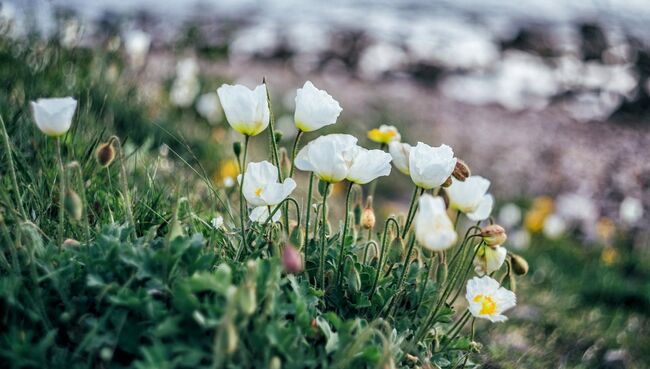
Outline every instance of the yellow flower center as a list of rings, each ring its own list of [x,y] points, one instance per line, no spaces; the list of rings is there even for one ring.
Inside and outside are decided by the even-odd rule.
[[[375,142],[387,144],[388,143],[397,135],[397,132],[393,130],[383,131],[380,130],[376,128],[371,130],[368,133],[368,138]]]
[[[258,197],[260,197],[262,193],[263,190],[262,187],[258,187],[255,192],[255,195]]]
[[[475,302],[480,302],[482,306],[480,312],[479,310],[479,314],[486,315],[492,315],[495,313],[496,309],[496,303],[490,296],[486,296],[479,294],[472,300]]]

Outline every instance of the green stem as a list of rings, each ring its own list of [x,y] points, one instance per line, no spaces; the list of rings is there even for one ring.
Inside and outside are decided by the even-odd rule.
[[[349,207],[351,190],[354,183],[350,182],[349,183],[346,194],[345,211],[344,221],[341,239],[339,256],[338,261],[336,284],[338,285],[341,281],[342,269],[345,251],[345,239],[347,235],[350,208]]]
[[[135,230],[136,225],[134,219],[132,207],[130,194],[128,185],[128,181],[125,163],[125,159],[123,150],[120,139],[116,136],[112,136],[109,140],[109,143],[116,143],[118,150],[118,156],[120,164],[120,184],[122,188],[124,204],[124,207],[126,211],[129,224]]]
[[[369,299],[371,302],[374,295],[380,275],[384,267],[385,259],[385,251],[387,240],[387,232],[391,222],[393,223],[396,229],[396,233],[399,237],[400,231],[399,225],[396,219],[391,217],[391,218],[386,219],[384,228],[378,266],[373,283],[369,296]]]
[[[67,166],[76,168],[77,176],[77,184],[82,202],[82,208],[84,223],[84,231],[87,243],[89,242],[91,237],[90,230],[90,226],[88,210],[87,200],[85,188],[83,179],[83,175],[82,170],[78,162],[74,161],[71,166],[71,163]]]
[[[407,216],[404,227],[402,231],[402,238],[405,238],[407,234],[416,211],[417,205],[417,199],[418,193],[421,189],[417,186],[416,186],[413,192],[412,198],[411,199]],[[423,193],[424,189],[422,189]]]
[[[56,137],[57,160],[58,164],[60,173],[59,190],[60,190],[58,220],[59,220],[58,229],[58,237],[59,249],[63,243],[64,237],[64,205],[65,193],[66,189],[65,170],[63,164],[61,149],[60,137]]]
[[[413,233],[410,238],[406,256],[403,267],[402,272],[398,281],[396,292],[397,295],[400,291],[404,282],[404,280],[410,266],[410,259],[415,243],[415,236]]]
[[[331,184],[328,182],[326,182],[325,188],[323,196],[321,213],[322,217],[321,232],[321,240],[320,259],[319,272],[320,276],[321,286],[324,291],[325,287],[325,263],[327,240],[326,230],[327,226],[327,199],[329,188]]]
[[[310,172],[309,183],[307,198],[307,203],[305,211],[305,215],[306,219],[305,225],[304,248],[304,259],[306,264],[308,253],[308,248],[309,232],[309,228],[311,209],[313,182],[314,176],[313,172]],[[304,269],[307,271],[307,268]]]
[[[275,136],[275,129],[274,125],[275,121],[270,96],[266,82],[264,77],[263,82],[265,86],[267,98],[267,102],[270,114],[269,119],[269,125],[271,140],[272,153],[273,157],[272,158],[278,170],[278,179],[281,183],[283,180],[282,172],[281,170],[278,150],[276,141]],[[244,159],[243,166],[246,166],[245,159],[245,150],[244,152]]]
[[[293,177],[294,172],[295,168],[295,164],[294,162],[297,155],[299,144],[300,139],[303,133],[305,133],[301,130],[298,130],[298,132],[295,138],[292,149],[291,164],[289,175],[290,178]]]
[[[439,254],[433,253],[430,259],[430,263],[429,263],[425,277],[420,294],[418,298],[418,303],[417,301],[415,316],[417,316],[420,310],[428,282],[431,277],[431,273],[432,267],[433,266],[436,255],[440,255],[441,259],[438,268],[442,267],[442,254]],[[436,281],[437,284],[440,284],[440,281]]]
[[[5,152],[6,152],[8,165],[10,169],[10,174],[12,182],[14,193],[15,191],[16,201],[21,214],[25,221],[28,217],[22,202],[22,199],[17,180],[17,177],[15,167],[13,160],[9,137],[6,128],[4,121],[0,114],[0,126],[3,132],[3,140]]]
[[[240,214],[241,236],[242,239],[236,256],[234,260],[238,260],[243,250],[247,246],[246,233],[246,223],[245,219],[246,215],[246,207],[247,205],[243,193],[243,188],[245,179],[246,165],[248,146],[250,136],[245,135],[243,151],[241,177],[239,196],[240,208]]]

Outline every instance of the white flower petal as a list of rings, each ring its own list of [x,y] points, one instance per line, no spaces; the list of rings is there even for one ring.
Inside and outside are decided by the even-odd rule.
[[[297,128],[304,132],[308,132],[313,131],[328,125],[335,124],[338,117],[342,109],[337,101],[325,91],[317,89],[310,81],[307,81],[302,88],[298,89],[295,101],[295,106],[294,120]]]
[[[270,112],[267,99],[266,88],[264,84],[257,86],[253,91],[242,85],[230,85],[224,84],[216,90],[228,122],[235,130],[245,135],[252,136],[256,135],[265,130],[269,123]]]
[[[34,119],[39,129],[48,136],[60,136],[66,133],[71,126],[73,117],[77,106],[77,101],[71,97],[55,98],[40,99],[31,102]]]
[[[452,223],[447,214],[444,200],[440,197],[434,197],[428,194],[425,194],[420,197],[418,211],[416,215],[414,225],[416,234],[416,238],[420,245],[432,251],[441,251],[449,248],[454,245],[457,240],[457,234]]]
[[[486,194],[482,199],[479,204],[477,208],[474,212],[468,213],[466,215],[470,220],[475,221],[481,221],[489,218],[493,208],[494,200],[493,196],[490,194]]]
[[[394,141],[389,143],[389,152],[392,158],[392,162],[395,167],[401,172],[406,175],[410,175],[409,166],[409,156],[412,146],[406,143],[396,142],[398,141]]]
[[[440,186],[447,180],[454,170],[457,160],[454,156],[453,150],[448,146],[444,144],[438,147],[432,147],[419,141],[416,146],[410,150],[409,157],[409,170],[411,178],[416,185],[422,188],[429,189]]]
[[[452,177],[452,184],[446,190],[446,192],[449,197],[451,207],[467,214],[476,212],[484,198],[490,185],[490,181],[480,176],[470,176],[464,181],[459,181]],[[477,214],[476,217],[483,214]]]
[[[260,206],[254,208],[249,215],[249,219],[254,222],[261,223],[265,223],[269,216],[269,211],[267,206]],[[279,222],[281,215],[281,211],[276,211],[272,219],[273,222]]]
[[[381,150],[368,150],[364,148],[358,147],[350,167],[346,178],[350,181],[357,184],[366,184],[381,176],[385,176],[389,175],[391,171],[391,167],[390,163],[392,159],[391,155]]]

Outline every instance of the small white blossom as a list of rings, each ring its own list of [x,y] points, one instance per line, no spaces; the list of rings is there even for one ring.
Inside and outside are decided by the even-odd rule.
[[[486,319],[492,322],[502,322],[508,319],[502,313],[516,305],[516,297],[514,293],[500,286],[498,282],[489,276],[475,277],[468,281],[466,288],[466,298],[469,304],[469,311],[474,317]]]

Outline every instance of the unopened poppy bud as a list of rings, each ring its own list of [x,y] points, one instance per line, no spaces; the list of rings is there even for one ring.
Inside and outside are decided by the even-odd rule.
[[[376,221],[375,214],[372,207],[372,197],[369,197],[366,206],[362,212],[361,221],[362,226],[367,230],[369,230],[373,228],[375,224]]]
[[[237,293],[237,301],[241,312],[245,315],[252,315],[256,311],[257,307],[256,295],[255,286],[246,283],[238,288]]]
[[[67,190],[64,199],[64,207],[69,216],[76,221],[80,220],[82,216],[82,203],[81,199],[77,193],[72,190]]]
[[[69,238],[65,240],[64,239],[63,246],[79,246],[80,244],[80,242],[74,239]]]
[[[348,289],[350,293],[354,294],[358,293],[361,289],[361,278],[359,272],[354,264],[351,259],[347,259],[346,266],[347,271],[347,275]]]
[[[450,187],[452,184],[452,178],[451,176],[446,179],[446,180],[441,186],[444,188]]]
[[[401,237],[399,235],[395,238],[394,238],[389,247],[387,259],[388,263],[396,263],[401,262],[405,247]]]
[[[111,142],[107,142],[109,143],[104,143],[98,146],[95,153],[95,157],[98,164],[103,167],[108,167],[112,162],[115,158],[116,152]]]
[[[483,240],[488,246],[493,247],[499,246],[504,244],[507,239],[507,235],[504,228],[496,224],[492,224],[482,228],[481,233]]]
[[[237,141],[233,143],[233,152],[238,159],[241,153],[242,147],[241,142]]]
[[[287,150],[284,148],[280,148],[279,153],[280,153],[280,157],[281,167],[284,179],[285,178],[290,178],[291,161],[288,154]]]
[[[515,274],[520,275],[525,275],[528,273],[529,269],[529,265],[527,261],[522,257],[518,255],[510,253],[510,257],[511,257],[512,268]]]
[[[271,360],[269,364],[269,369],[280,369],[282,368],[282,364],[280,358],[276,356],[274,356]]]
[[[458,158],[454,169],[452,173],[453,177],[460,181],[464,181],[469,177],[471,176],[471,171],[468,165],[463,161],[459,159]]]
[[[301,245],[304,238],[304,233],[302,229],[299,225],[296,225],[293,229],[289,237],[289,240],[292,245],[299,248]]]
[[[324,196],[326,188],[330,188],[328,190],[328,195],[331,193],[332,189],[333,186],[327,186],[328,184],[327,182],[320,180],[318,183],[318,191],[321,196]]]
[[[275,142],[278,143],[280,142],[283,136],[282,132],[276,131],[274,135]]]
[[[284,247],[282,256],[282,260],[284,269],[286,273],[292,274],[296,274],[302,272],[303,268],[303,263],[301,254],[291,245],[288,245]]]

